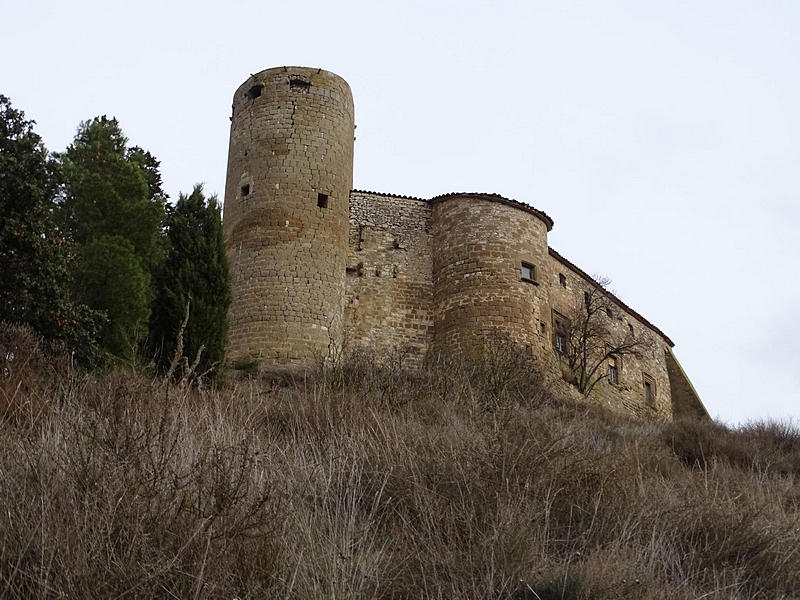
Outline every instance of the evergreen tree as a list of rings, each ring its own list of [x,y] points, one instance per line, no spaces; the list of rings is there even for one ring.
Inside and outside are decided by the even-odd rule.
[[[188,322],[183,333],[183,353],[186,361],[193,362],[200,348],[204,348],[197,369],[200,373],[207,371],[223,361],[227,330],[227,313],[230,302],[230,284],[224,245],[220,209],[215,195],[205,200],[201,185],[197,185],[189,196],[181,194],[175,206],[169,208],[166,221],[168,246],[165,259],[157,277],[156,294],[151,321],[151,338],[160,368],[164,371],[174,356],[180,327],[189,304]]]
[[[137,146],[134,146],[127,149],[125,154],[128,161],[137,164],[144,175],[148,188],[148,197],[154,202],[166,200],[170,197],[164,191],[162,187],[163,183],[160,171],[160,162],[149,152]]]
[[[106,326],[101,330],[100,342],[105,350],[118,357],[130,357],[136,352],[136,341],[145,337],[147,320],[149,316],[151,295],[149,275],[141,267],[133,246],[129,240],[117,235],[98,234],[82,246],[74,267],[73,276],[78,285],[75,290],[79,300],[88,303],[101,301],[107,318]]]
[[[69,251],[54,215],[59,178],[58,163],[50,158],[39,137],[33,130],[33,121],[25,120],[23,112],[14,109],[6,96],[0,96],[0,225],[0,320],[27,325],[46,339],[64,342],[86,363],[97,362],[99,355],[95,338],[101,315],[73,302],[69,295],[67,287]]]
[[[81,124],[75,139],[61,157],[65,182],[64,221],[66,231],[77,247],[76,267],[73,273],[73,288],[80,299],[91,307],[105,312],[110,317],[102,333],[103,347],[116,356],[130,358],[147,326],[153,294],[151,282],[163,256],[161,230],[164,213],[164,201],[157,161],[149,154],[138,148],[126,148],[127,141],[115,119],[102,116]]]

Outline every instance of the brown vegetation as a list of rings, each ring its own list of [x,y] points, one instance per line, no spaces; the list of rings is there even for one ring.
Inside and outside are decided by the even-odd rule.
[[[485,362],[437,364],[415,375],[357,357],[337,369],[285,385],[256,380],[232,382],[214,391],[164,383],[132,371],[99,376],[74,372],[67,363],[43,358],[29,333],[3,327],[0,396],[0,597],[322,598],[508,598],[513,600],[659,598],[792,598],[800,592],[800,432],[785,425],[755,425],[736,430],[700,423],[658,424],[641,422],[552,397],[530,366],[497,351]]]

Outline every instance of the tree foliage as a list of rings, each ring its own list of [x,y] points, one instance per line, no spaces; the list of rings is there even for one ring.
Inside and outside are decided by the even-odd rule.
[[[222,229],[220,208],[215,195],[205,199],[201,185],[197,185],[189,196],[181,194],[175,206],[168,208],[166,221],[167,229],[167,249],[165,259],[156,279],[156,295],[151,320],[151,339],[159,366],[165,371],[175,354],[180,330],[188,306],[188,321],[182,333],[182,360],[193,363],[199,352],[198,372],[208,371],[223,360],[227,331],[227,313],[230,302],[230,285]]]
[[[74,266],[73,278],[81,284],[76,287],[76,294],[81,301],[102,305],[108,320],[100,335],[101,346],[116,357],[132,356],[136,349],[135,341],[144,337],[146,324],[150,311],[150,276],[141,268],[132,243],[120,236],[102,234],[93,237],[83,246]]]
[[[100,314],[74,302],[70,296],[67,284],[68,274],[69,247],[57,225],[55,214],[60,171],[58,163],[49,156],[39,136],[33,130],[34,121],[25,120],[24,113],[13,108],[9,99],[0,94],[0,253],[0,320],[27,325],[46,339],[63,342],[77,353],[79,359],[89,363],[99,359],[94,337],[101,318]]]
[[[565,344],[562,353],[578,390],[588,396],[596,385],[608,376],[608,372],[604,368],[612,357],[634,356],[639,358],[652,347],[650,339],[635,336],[632,328],[623,328],[613,322],[612,314],[616,307],[607,288],[611,280],[599,276],[584,293],[582,299],[577,300],[560,333],[564,336]]]
[[[152,276],[158,268],[163,255],[161,228],[164,215],[164,198],[157,160],[139,147],[127,148],[127,141],[116,119],[104,116],[82,123],[73,142],[61,157],[65,182],[63,210],[65,231],[76,244],[77,252],[73,281],[74,290],[87,305],[108,314],[109,320],[101,334],[104,348],[116,356],[127,358],[132,356],[138,339],[146,331],[152,298]],[[112,287],[112,282],[118,283],[120,287]]]

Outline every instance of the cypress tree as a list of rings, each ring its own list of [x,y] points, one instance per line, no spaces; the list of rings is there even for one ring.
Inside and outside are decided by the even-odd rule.
[[[117,357],[132,358],[140,340],[146,335],[153,296],[152,278],[163,256],[161,229],[164,216],[164,196],[160,189],[158,162],[149,154],[138,148],[126,148],[127,141],[116,119],[101,116],[81,124],[75,139],[61,157],[65,180],[64,215],[65,230],[77,246],[72,282],[74,292],[78,298],[92,308],[106,313],[108,320],[101,334],[104,349]]]
[[[196,185],[190,195],[181,194],[175,206],[167,209],[167,248],[165,258],[156,280],[156,295],[150,323],[151,341],[160,369],[165,371],[174,356],[180,327],[189,305],[188,321],[183,333],[183,358],[191,364],[203,346],[202,354],[196,370],[201,373],[210,371],[223,360],[227,331],[227,313],[230,302],[230,284],[223,237],[220,206],[215,195],[205,199],[201,185]]]

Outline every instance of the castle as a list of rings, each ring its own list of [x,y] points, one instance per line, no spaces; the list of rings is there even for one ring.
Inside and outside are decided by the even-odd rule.
[[[452,193],[428,199],[353,190],[354,108],[350,87],[342,78],[319,68],[277,67],[250,76],[234,94],[224,208],[224,224],[232,282],[228,355],[230,362],[253,360],[266,367],[303,367],[340,355],[343,349],[364,349],[377,354],[402,351],[410,363],[419,364],[431,348],[465,352],[490,333],[499,334],[555,372],[563,365],[564,329],[571,313],[598,287],[591,277],[547,245],[547,235],[554,223],[545,213],[526,204],[489,193]],[[645,352],[609,357],[599,372],[606,375],[592,393],[606,403],[632,413],[666,419],[682,416],[707,416],[706,410],[671,350],[673,342],[646,319],[611,294],[603,315],[605,331],[649,342]]]

